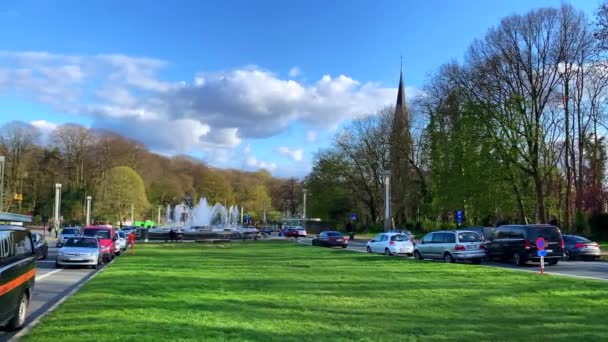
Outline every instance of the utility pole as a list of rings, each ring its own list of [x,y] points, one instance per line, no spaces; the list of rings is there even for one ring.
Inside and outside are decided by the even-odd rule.
[[[385,184],[385,211],[384,226],[384,230],[387,231],[391,230],[390,209],[390,170],[386,169],[382,174],[384,176]]]
[[[60,228],[60,209],[61,195],[61,191],[62,185],[56,182],[55,187],[55,195],[54,216],[54,223],[55,237],[57,237],[59,228]]]
[[[263,223],[265,227],[266,224],[266,220],[267,222],[266,215],[266,203],[264,200],[263,205]]]
[[[5,156],[0,156],[0,212],[3,212],[4,190],[4,178],[5,160]]]
[[[303,191],[303,212],[302,217],[305,221],[306,218],[306,214],[307,200],[307,191],[305,188]]]
[[[90,226],[91,222],[90,218],[91,208],[91,202],[92,198],[91,196],[87,196],[86,199],[86,226]]]
[[[244,224],[244,208],[245,207],[241,206],[241,225]]]
[[[157,222],[157,226],[160,227],[161,221],[161,208],[163,207],[159,206],[158,207]]]

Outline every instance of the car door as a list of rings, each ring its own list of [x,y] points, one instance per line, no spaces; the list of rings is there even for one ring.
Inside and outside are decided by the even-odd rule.
[[[502,240],[505,238],[505,228],[501,227],[493,231],[489,238],[489,239],[486,243],[486,247],[488,255],[491,259],[499,259],[504,257],[504,248]]]
[[[382,234],[377,234],[370,242],[370,248],[372,252],[373,253],[377,253],[377,250],[379,242],[381,238]]]
[[[436,259],[441,258],[442,258],[443,251],[448,235],[447,233],[435,233],[433,236],[431,252],[431,257]]]
[[[318,240],[318,245],[322,246],[326,246],[327,242],[328,236],[326,232],[322,232],[319,236]]]
[[[378,253],[384,253],[386,248],[388,247],[389,241],[389,236],[386,234],[382,234],[380,241],[378,245]]]
[[[426,258],[427,257],[431,257],[432,253],[432,244],[433,237],[435,233],[430,233],[426,235],[422,238],[422,239],[416,246],[416,247],[421,255]]]

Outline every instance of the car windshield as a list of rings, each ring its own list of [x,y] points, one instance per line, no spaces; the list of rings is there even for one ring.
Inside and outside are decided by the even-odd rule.
[[[473,232],[460,232],[462,233],[458,233],[458,240],[461,242],[480,242],[481,240],[480,236],[477,233]]]
[[[77,235],[79,233],[79,229],[73,228],[65,228],[67,229],[63,229],[61,233],[62,234]]]
[[[407,236],[402,234],[398,234],[400,235],[395,235],[391,237],[391,241],[407,241],[409,240]]]
[[[124,233],[126,232],[118,231],[117,234],[119,237],[124,238],[126,234]]]
[[[342,234],[338,232],[329,232],[327,233],[328,237],[342,237]]]
[[[97,242],[95,239],[85,238],[71,238],[66,242],[65,246],[68,247],[72,247],[91,248],[96,248],[98,247]]]
[[[110,239],[110,232],[109,230],[101,229],[85,229],[83,232],[82,236],[93,237],[98,237],[104,239]]]

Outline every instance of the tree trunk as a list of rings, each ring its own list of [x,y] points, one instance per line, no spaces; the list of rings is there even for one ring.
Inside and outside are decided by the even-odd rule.
[[[536,218],[536,223],[542,223],[546,222],[545,204],[544,199],[543,178],[538,170],[534,175],[535,188],[536,198],[536,215],[535,220]]]

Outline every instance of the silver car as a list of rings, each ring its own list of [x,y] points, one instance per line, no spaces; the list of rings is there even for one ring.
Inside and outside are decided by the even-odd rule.
[[[446,262],[452,263],[458,260],[469,260],[478,265],[486,255],[486,250],[481,238],[476,232],[464,230],[452,230],[450,231],[438,231],[427,234],[420,242],[416,244],[414,251],[414,256],[416,260],[422,260],[426,258],[431,259],[442,259]]]
[[[57,246],[58,248],[62,247],[69,238],[75,237],[80,235],[80,227],[65,227],[61,232],[58,237],[57,242]]]
[[[100,242],[96,237],[74,237],[67,240],[64,245],[59,251],[56,261],[56,266],[59,268],[70,265],[79,266],[90,266],[93,268],[99,268],[103,260]]]

